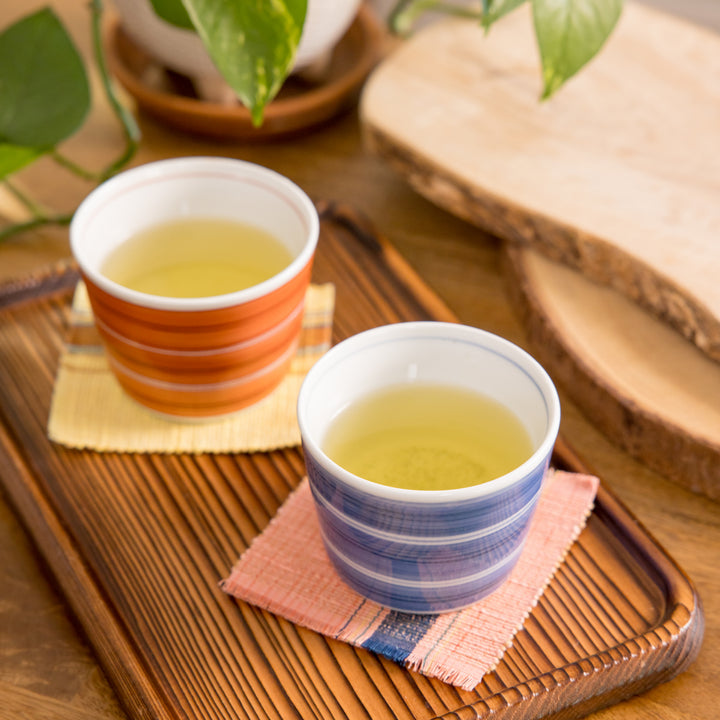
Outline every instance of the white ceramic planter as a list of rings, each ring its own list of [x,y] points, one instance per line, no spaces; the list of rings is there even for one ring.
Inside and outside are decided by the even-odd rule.
[[[206,99],[219,100],[228,93],[224,81],[212,62],[203,44],[195,32],[176,27],[164,21],[154,13],[150,0],[113,0],[123,28],[136,44],[154,57],[165,67],[192,78],[201,86],[200,90]],[[356,16],[362,0],[309,0],[306,19],[292,72],[302,71],[325,57],[347,30]]]

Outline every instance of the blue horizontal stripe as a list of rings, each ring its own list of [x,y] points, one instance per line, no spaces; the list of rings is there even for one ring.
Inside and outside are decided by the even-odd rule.
[[[309,450],[305,447],[305,460],[313,494],[325,504],[333,506],[338,514],[349,517],[355,522],[385,533],[416,536],[439,537],[470,533],[501,523],[527,506],[540,491],[547,464],[547,460],[521,481],[498,491],[493,495],[457,502],[413,503],[408,500],[399,501],[364,493],[352,487],[342,484],[318,463]]]
[[[363,524],[354,518],[343,514],[339,509],[330,503],[318,492],[312,492],[320,513],[326,517],[326,524],[333,524],[347,527],[348,536],[356,535],[365,543],[370,542],[379,544],[384,543],[389,544],[396,543],[421,545],[425,547],[429,545],[450,545],[472,541],[498,533],[511,526],[515,525],[533,511],[541,492],[541,486],[537,492],[526,505],[494,525],[483,526],[466,533],[456,532],[446,536],[429,534],[415,535],[396,533]]]
[[[383,606],[408,613],[436,613],[456,610],[471,605],[497,589],[506,579],[512,570],[513,563],[502,567],[483,578],[455,586],[410,587],[383,583],[356,572],[349,566],[338,561],[333,555],[328,554],[340,576],[361,594]]]

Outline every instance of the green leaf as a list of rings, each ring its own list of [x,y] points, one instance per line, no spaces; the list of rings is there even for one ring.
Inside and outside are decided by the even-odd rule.
[[[0,143],[0,180],[1,180],[31,163],[44,152],[41,148],[29,147]]]
[[[597,54],[616,25],[622,10],[622,0],[531,0],[535,29],[541,57],[544,87],[542,95],[543,99],[550,97],[565,81],[576,73]]]
[[[182,0],[189,15],[212,59],[225,79],[243,103],[250,108],[254,125],[261,125],[265,106],[278,92],[291,69],[300,39],[307,9],[307,0],[274,0],[270,2],[258,0]]]
[[[152,5],[155,12],[158,16],[167,22],[181,28],[188,29],[194,29],[191,19],[181,0],[151,0]]]
[[[483,0],[483,9],[482,26],[487,30],[492,24],[529,0]]]
[[[24,18],[8,28],[0,36],[0,118],[0,141],[15,145],[45,147],[55,145],[71,135],[80,127],[90,107],[90,91],[83,63],[69,36],[52,10],[46,8]]]

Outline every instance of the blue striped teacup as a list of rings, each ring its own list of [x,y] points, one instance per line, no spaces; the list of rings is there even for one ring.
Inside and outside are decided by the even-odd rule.
[[[410,613],[436,613],[465,608],[498,588],[508,576],[521,553],[559,428],[560,406],[556,389],[544,369],[525,351],[501,337],[465,325],[437,322],[410,322],[384,326],[355,335],[335,346],[312,367],[303,384],[298,401],[298,417],[307,469],[326,551],[341,577],[360,594],[390,608]],[[323,438],[339,411],[371,392],[410,381],[458,385],[494,398],[516,414],[529,433],[534,448],[531,457],[511,472],[481,484],[449,490],[413,490],[380,485],[346,471],[323,453]]]

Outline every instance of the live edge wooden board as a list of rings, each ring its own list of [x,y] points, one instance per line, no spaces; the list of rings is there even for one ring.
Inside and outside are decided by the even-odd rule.
[[[420,718],[575,718],[642,691],[681,672],[698,654],[705,622],[691,581],[603,486],[587,526],[501,662],[472,692],[463,692],[406,670],[374,655],[322,637],[224,595],[217,587],[241,552],[264,527],[305,472],[299,448],[253,455],[119,454],[68,450],[49,443],[45,430],[57,361],[63,345],[70,290],[77,277],[71,266],[8,288],[0,296],[0,413],[0,479],[9,498],[39,548],[131,718],[222,720],[232,718]],[[354,222],[352,214],[325,205],[314,279],[337,284],[336,340],[378,324],[415,319],[453,320],[448,311],[386,244]],[[555,461],[571,469],[580,466],[560,444]]]
[[[368,145],[430,200],[507,241],[509,275],[523,310],[536,355],[572,398],[616,443],[659,472],[693,490],[720,500],[720,106],[720,35],[637,3],[626,2],[617,28],[600,54],[549,101],[538,102],[542,83],[528,4],[508,15],[484,36],[474,22],[458,19],[439,22],[413,36],[379,64],[364,88],[360,114]]]

